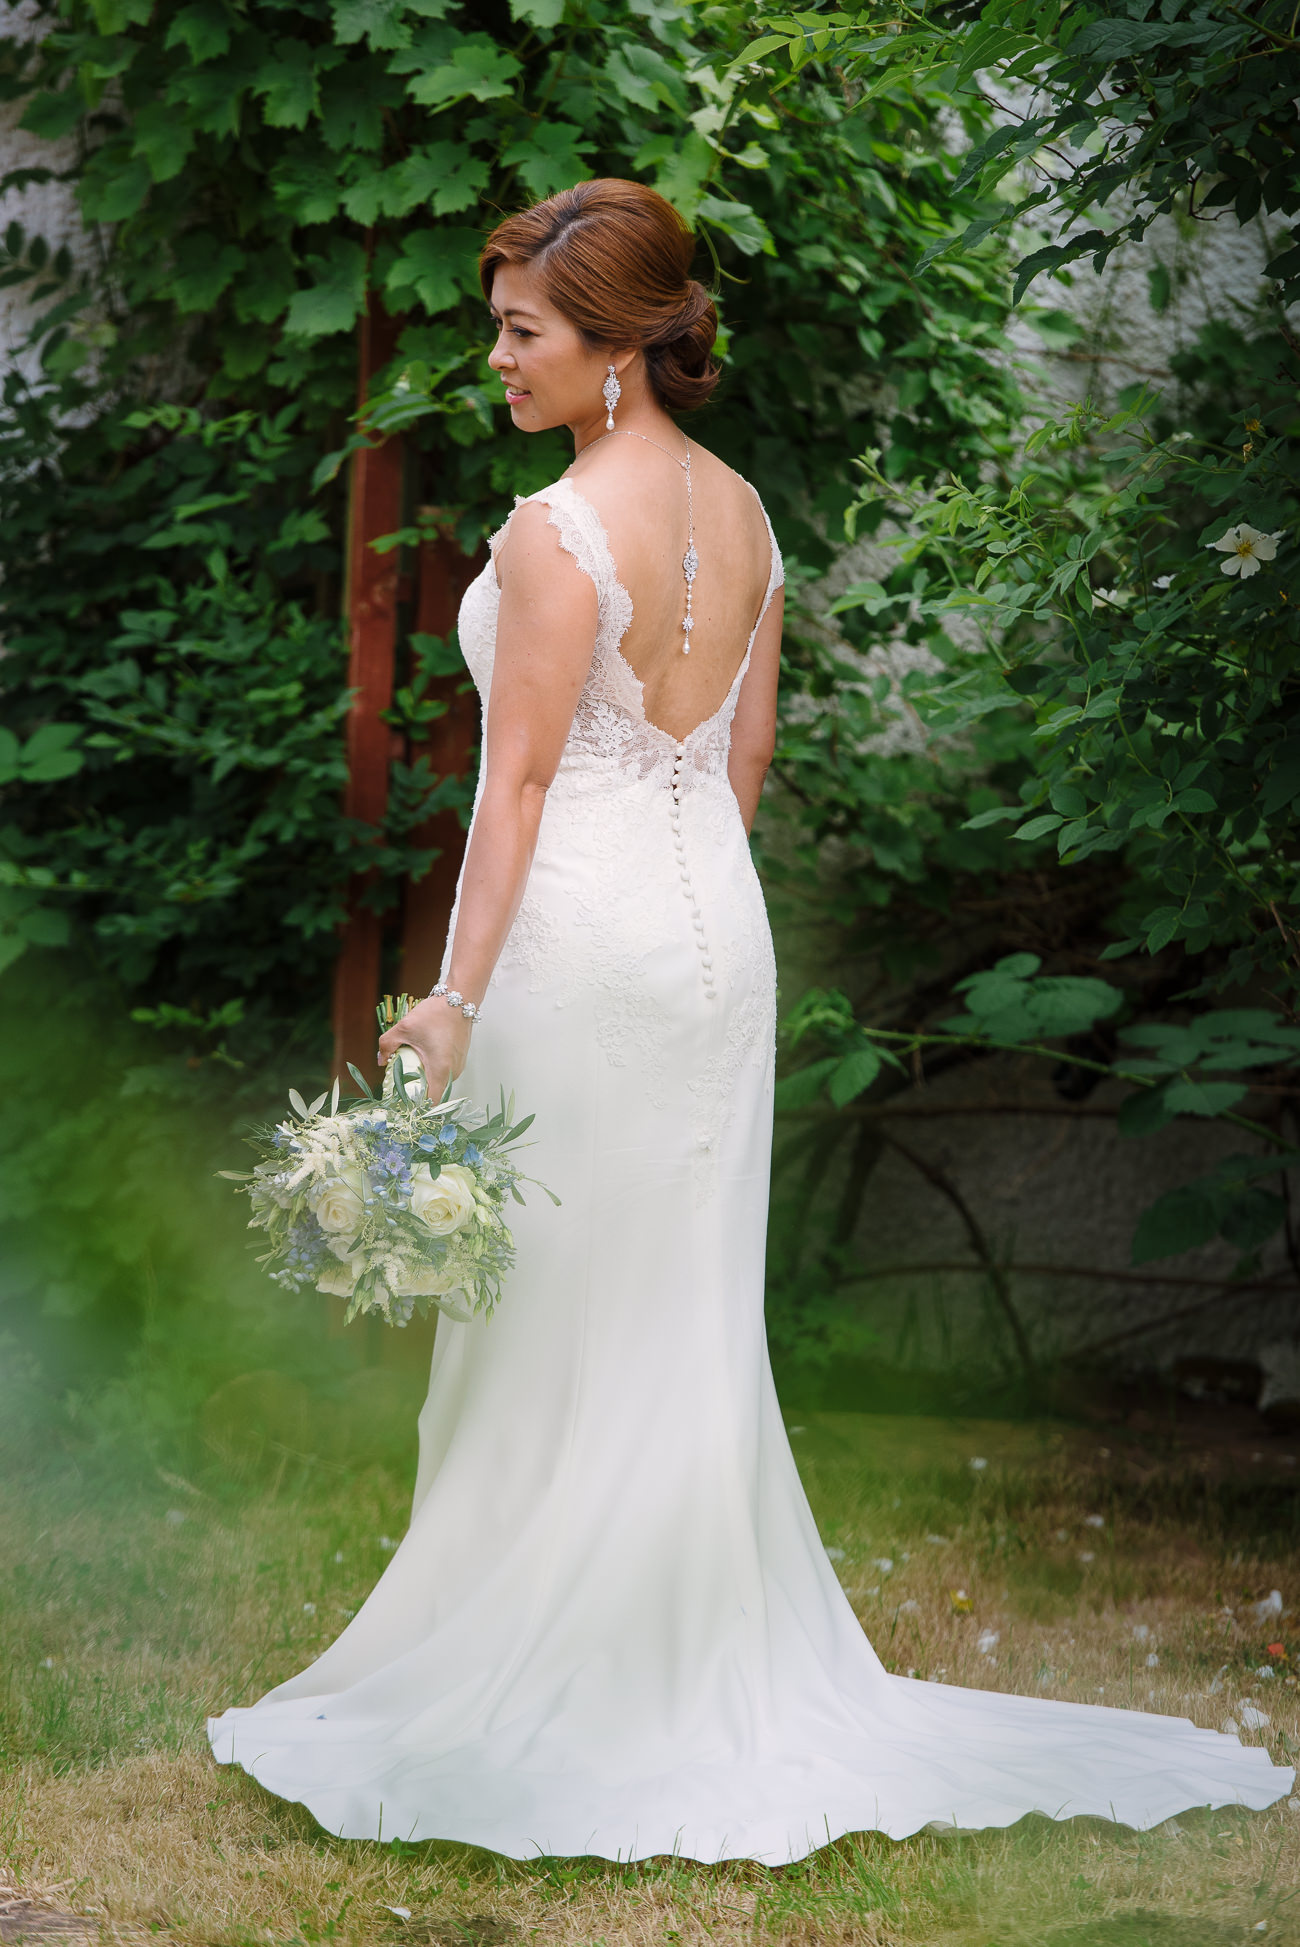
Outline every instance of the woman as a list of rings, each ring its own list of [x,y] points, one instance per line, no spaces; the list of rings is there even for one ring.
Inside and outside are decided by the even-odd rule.
[[[789,1861],[852,1829],[906,1835],[935,1819],[972,1827],[1091,1812],[1144,1828],[1198,1802],[1269,1805],[1293,1783],[1259,1748],[1155,1714],[966,1690],[888,1675],[865,1638],[821,1545],[784,1434],[765,1347],[761,1298],[772,1106],[775,973],[764,907],[746,843],[773,743],[781,615],[781,561],[755,490],[677,429],[671,413],[703,404],[715,383],[713,304],[689,275],[691,238],[669,205],[642,185],[589,181],[499,225],[482,253],[481,277],[498,335],[492,358],[518,429],[571,428],[576,460],[556,484],[518,503],[460,610],[461,646],[486,705],[485,759],[442,982],[379,1046],[414,1045],[436,1093],[450,1080],[481,1101],[507,1086],[538,1116],[531,1170],[560,1196],[517,1213],[518,1267],[493,1318],[438,1328],[410,1530],[364,1608],[309,1670],[210,1726],[214,1749],[345,1837],[464,1840],[505,1853]]]

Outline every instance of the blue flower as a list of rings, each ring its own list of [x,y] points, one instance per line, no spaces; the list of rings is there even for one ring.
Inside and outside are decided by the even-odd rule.
[[[460,1129],[452,1121],[443,1125],[438,1132],[439,1139],[443,1144],[451,1146],[459,1139]]]
[[[483,1160],[482,1154],[472,1142],[467,1144],[463,1154],[463,1160],[466,1164],[473,1165],[481,1164]]]

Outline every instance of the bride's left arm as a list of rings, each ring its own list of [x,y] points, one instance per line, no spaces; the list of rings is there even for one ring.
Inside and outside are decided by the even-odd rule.
[[[595,586],[561,547],[544,504],[531,501],[517,508],[496,558],[501,589],[493,673],[485,726],[484,783],[467,850],[447,980],[450,987],[478,1006],[523,897],[546,797],[560,760],[593,653],[598,619]],[[401,1045],[413,1046],[422,1060],[432,1100],[462,1070],[468,1052],[470,1024],[441,998],[424,1000],[379,1039],[379,1054],[385,1063]]]
[[[747,833],[752,829],[764,781],[773,755],[776,735],[777,699],[783,619],[783,590],[778,588],[758,629],[752,649],[749,668],[741,687],[732,726],[728,774]]]

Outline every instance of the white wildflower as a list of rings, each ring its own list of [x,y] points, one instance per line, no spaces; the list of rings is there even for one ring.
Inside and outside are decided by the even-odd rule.
[[[968,1464],[972,1471],[981,1471],[987,1468],[988,1462],[986,1457],[971,1457]]]
[[[1105,1517],[1099,1514],[1091,1514],[1084,1517],[1084,1525],[1098,1529],[1104,1529],[1106,1524]]]
[[[1204,545],[1229,557],[1222,563],[1222,571],[1229,575],[1240,574],[1243,580],[1258,572],[1261,563],[1270,562],[1275,558],[1278,541],[1283,538],[1286,530],[1277,530],[1269,535],[1247,523],[1241,522],[1227,530],[1220,538]]]
[[[1262,1600],[1250,1605],[1252,1612],[1257,1619],[1262,1622],[1268,1618],[1281,1615],[1283,1611],[1282,1593],[1275,1588]]]
[[[1268,1727],[1271,1721],[1268,1715],[1252,1703],[1244,1702],[1238,1706],[1237,1719],[1241,1728],[1245,1730],[1260,1730]]]
[[[986,1627],[980,1633],[977,1639],[977,1647],[980,1654],[986,1657],[992,1657],[1000,1640],[1000,1632]]]
[[[1158,1667],[1160,1662],[1159,1654],[1154,1650],[1149,1652],[1146,1658],[1146,1667],[1151,1668]]]
[[[1133,1626],[1132,1634],[1135,1640],[1139,1642],[1143,1642],[1147,1641],[1150,1635],[1150,1629],[1148,1625],[1144,1623],[1140,1623]]]
[[[872,1565],[876,1566],[881,1573],[885,1575],[889,1574],[894,1566],[893,1558],[874,1558]]]

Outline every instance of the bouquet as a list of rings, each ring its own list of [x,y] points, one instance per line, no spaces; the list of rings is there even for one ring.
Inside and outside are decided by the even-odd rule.
[[[363,1094],[341,1105],[339,1082],[308,1105],[295,1089],[288,1092],[292,1116],[250,1139],[263,1158],[252,1172],[219,1172],[240,1184],[253,1205],[248,1228],[266,1231],[271,1248],[258,1259],[283,1288],[308,1288],[348,1299],[345,1323],[362,1313],[376,1313],[397,1327],[434,1307],[461,1321],[493,1310],[514,1257],[514,1240],[503,1213],[508,1198],[523,1203],[523,1178],[511,1155],[534,1116],[514,1121],[513,1096],[494,1113],[472,1111],[465,1097],[429,1102],[422,1069],[414,1050],[402,1047],[387,1068],[382,1097],[376,1097],[355,1065],[347,1066]],[[408,996],[386,997],[378,1011],[381,1029],[394,1025],[411,1006]]]

